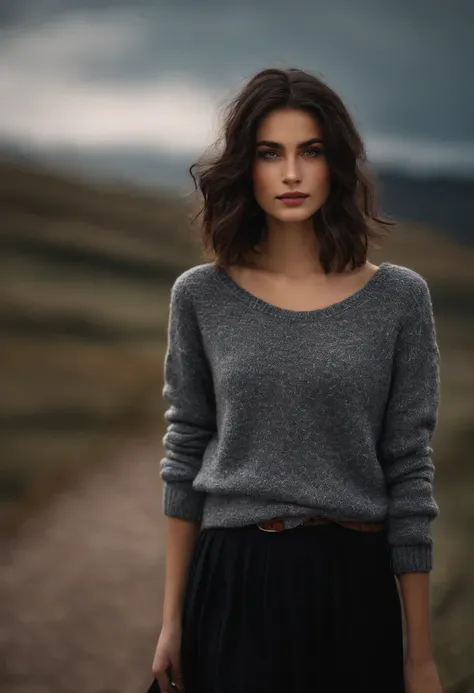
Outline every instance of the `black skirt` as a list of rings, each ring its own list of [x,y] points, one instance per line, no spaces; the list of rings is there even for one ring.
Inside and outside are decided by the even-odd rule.
[[[294,528],[277,533],[265,533],[255,526],[239,528],[213,528],[201,530],[191,563],[183,613],[182,666],[185,693],[349,693],[403,693],[403,645],[401,603],[390,562],[385,532],[364,532],[333,524]]]

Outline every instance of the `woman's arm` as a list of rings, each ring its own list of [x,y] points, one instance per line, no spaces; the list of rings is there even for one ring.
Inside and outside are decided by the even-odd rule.
[[[163,439],[165,455],[161,461],[161,475],[164,482],[164,511],[167,518],[165,592],[163,610],[163,627],[172,627],[179,623],[189,564],[200,525],[204,495],[193,490],[193,481],[201,466],[203,455],[209,440],[216,429],[214,395],[210,370],[204,350],[191,295],[186,286],[186,272],[174,282],[171,293],[168,328],[168,343],[164,363],[164,377],[163,396],[170,404],[165,413],[167,428]]]
[[[439,353],[430,294],[426,281],[414,272],[406,278],[410,284],[403,306],[404,314],[398,331],[390,391],[385,413],[383,430],[379,444],[380,461],[386,480],[388,500],[388,540],[390,545],[393,570],[395,574],[429,572],[432,568],[432,553],[431,522],[438,514],[439,510],[433,495],[434,468],[431,441],[437,424],[440,386],[439,367]]]
[[[215,397],[211,369],[206,356],[192,298],[186,286],[186,272],[174,282],[171,293],[168,332],[168,345],[165,357],[163,397],[170,403],[165,413],[167,428],[163,440],[165,455],[160,463],[164,490],[163,500],[165,515],[196,523],[200,522],[204,503],[204,494],[193,489],[193,483],[201,467],[204,453],[210,440],[217,431]]]
[[[434,657],[431,639],[430,614],[430,572],[424,573],[403,573],[398,575],[402,596],[405,618],[406,640],[405,663],[405,679],[406,693],[443,693]]]
[[[433,658],[430,622],[430,573],[405,573],[398,575],[405,617],[406,641],[406,658],[416,662],[425,662]]]
[[[163,608],[163,628],[175,631],[180,631],[183,600],[186,587],[189,565],[199,531],[199,524],[169,517],[167,521],[165,586]]]
[[[170,677],[181,689],[181,625],[183,605],[190,563],[201,523],[205,494],[193,489],[193,482],[200,469],[204,453],[209,441],[216,431],[215,400],[211,370],[203,347],[201,335],[191,296],[186,287],[188,276],[185,272],[172,284],[168,328],[168,344],[165,358],[163,396],[170,403],[165,415],[167,427],[163,440],[165,454],[160,463],[162,479],[164,483],[163,496],[164,513],[167,517],[165,585],[161,631],[155,653],[152,669],[163,693],[171,692]]]
[[[393,571],[398,578],[405,617],[406,648],[405,653],[405,680],[407,693],[442,693],[434,660],[431,639],[430,606],[430,572],[432,568],[432,544],[430,523],[440,512],[433,496],[434,469],[431,442],[437,424],[440,390],[439,355],[431,297],[427,283],[418,275],[412,274],[408,300],[398,336],[390,394],[386,409],[383,434],[380,443],[380,454],[387,484],[388,498],[388,537],[390,545]]]
[[[173,689],[171,682],[181,691],[183,682],[181,658],[182,638],[182,618],[183,602],[187,583],[189,566],[199,529],[199,524],[175,518],[168,518],[167,523],[166,548],[166,570],[162,625],[154,656],[152,667],[153,674],[158,681],[161,693],[171,693]]]

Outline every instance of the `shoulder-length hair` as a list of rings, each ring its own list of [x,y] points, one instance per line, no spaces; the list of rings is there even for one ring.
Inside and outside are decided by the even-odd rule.
[[[256,132],[261,120],[272,111],[284,108],[301,109],[316,117],[322,130],[325,153],[331,176],[330,192],[324,206],[313,215],[313,226],[320,250],[320,262],[325,272],[344,270],[349,265],[354,268],[366,263],[369,246],[384,235],[393,222],[381,217],[376,210],[373,178],[369,172],[364,144],[347,109],[338,95],[318,77],[299,68],[279,69],[263,69],[250,79],[242,90],[228,105],[223,127],[215,146],[222,144],[221,151],[207,162],[204,156],[190,167],[189,172],[194,181],[195,191],[201,190],[202,202],[201,208],[192,223],[202,214],[201,239],[205,254],[210,254],[215,265],[222,266],[253,264],[250,255],[256,252],[254,246],[262,240],[266,231],[265,214],[254,198],[251,172],[256,150]]]

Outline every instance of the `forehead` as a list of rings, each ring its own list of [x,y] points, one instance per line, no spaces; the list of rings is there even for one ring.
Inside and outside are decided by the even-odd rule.
[[[261,120],[257,129],[257,140],[265,139],[270,140],[284,144],[291,144],[317,137],[322,137],[322,132],[321,127],[316,117],[306,111],[293,109],[280,109],[271,112]]]

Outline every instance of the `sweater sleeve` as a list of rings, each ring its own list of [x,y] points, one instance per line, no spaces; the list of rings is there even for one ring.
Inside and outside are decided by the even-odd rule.
[[[432,545],[430,522],[440,513],[432,492],[434,473],[431,442],[437,424],[440,386],[439,366],[440,358],[430,292],[426,282],[420,275],[411,287],[408,304],[398,336],[390,393],[386,409],[380,447],[381,461],[386,479],[389,499],[388,512],[388,539],[390,547],[393,573],[397,574],[407,572],[429,572],[432,568]]]
[[[164,384],[162,393],[169,406],[164,414],[167,427],[163,440],[165,455],[160,464],[163,487],[163,514],[193,522],[201,522],[204,494],[193,489],[193,482],[201,466],[203,455],[209,441],[216,429],[215,405],[212,375],[204,350],[198,324],[191,297],[182,278],[178,277],[171,290],[168,329],[168,339],[164,362]]]

